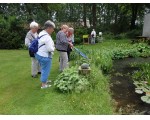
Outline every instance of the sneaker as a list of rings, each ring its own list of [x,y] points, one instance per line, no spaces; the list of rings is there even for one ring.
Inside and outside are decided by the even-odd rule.
[[[47,80],[46,84],[47,83],[48,84],[52,82],[51,80]]]
[[[45,89],[51,87],[51,85],[44,85],[46,86],[42,86],[41,89]]]
[[[37,78],[39,76],[35,75],[32,75],[33,78]]]

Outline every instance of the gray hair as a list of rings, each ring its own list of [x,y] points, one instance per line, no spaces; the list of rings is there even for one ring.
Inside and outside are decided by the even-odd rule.
[[[50,20],[46,21],[44,25],[44,29],[46,29],[50,27],[53,28],[55,28],[55,24],[51,21]]]
[[[71,26],[68,30],[69,31],[72,33],[74,32],[74,30]]]
[[[38,23],[37,23],[34,21],[30,23],[30,28],[38,28]]]

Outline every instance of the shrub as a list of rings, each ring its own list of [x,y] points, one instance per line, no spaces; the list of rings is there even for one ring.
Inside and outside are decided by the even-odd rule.
[[[120,33],[122,34],[115,35],[114,38],[115,39],[117,40],[126,39],[126,33]]]
[[[12,16],[8,17],[7,19],[5,19],[1,17],[1,21],[4,23],[8,23],[6,24],[0,24],[1,28],[0,29],[0,41],[1,39],[0,46],[1,46],[0,49],[17,49],[23,46],[21,44],[25,43],[24,42],[24,39],[26,31],[23,29],[22,25],[22,21],[18,20],[16,17]]]
[[[79,37],[75,37],[75,44],[81,44],[83,42],[83,38]]]
[[[133,30],[126,33],[126,35],[127,37],[132,39],[136,37],[137,36],[141,36],[142,35],[142,31],[140,30]]]
[[[66,69],[60,74],[58,76],[54,82],[54,86],[56,86],[56,88],[62,92],[75,92],[79,93],[85,91],[87,88],[88,90],[89,84],[88,80],[84,77],[79,75],[76,67],[72,67],[67,69]]]
[[[86,28],[77,28],[79,29],[75,29],[75,34],[74,32],[75,36],[75,44],[79,44],[82,43],[83,38],[83,34],[84,35],[90,34],[88,33],[88,29]]]
[[[105,32],[104,34],[103,32],[103,36],[106,40],[110,40],[114,38],[114,34],[110,32]]]

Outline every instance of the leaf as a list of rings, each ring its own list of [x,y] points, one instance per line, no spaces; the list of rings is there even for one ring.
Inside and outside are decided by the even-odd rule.
[[[135,93],[141,94],[144,92],[140,89],[138,89],[134,91],[137,92]]]
[[[141,99],[142,101],[147,103],[150,104],[150,96],[142,96]]]

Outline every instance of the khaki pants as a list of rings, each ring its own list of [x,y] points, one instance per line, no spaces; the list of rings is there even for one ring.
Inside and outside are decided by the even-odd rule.
[[[38,72],[41,72],[40,67],[38,60],[33,57],[31,57],[31,75],[37,75]]]
[[[67,52],[60,52],[60,71],[62,71],[69,66],[68,61],[68,57]]]

